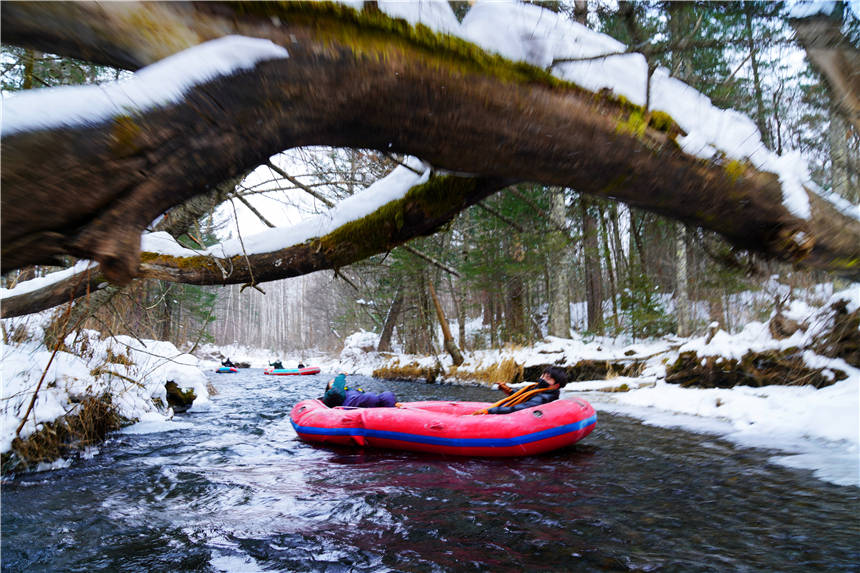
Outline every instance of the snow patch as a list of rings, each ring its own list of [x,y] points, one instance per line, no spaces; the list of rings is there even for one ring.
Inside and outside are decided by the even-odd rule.
[[[228,76],[254,67],[262,61],[288,58],[288,51],[268,40],[239,36],[225,36],[187,49],[139,70],[130,79],[98,85],[61,87],[36,90],[27,90],[3,95],[3,137],[21,132],[65,126],[91,125],[129,114],[181,102],[187,92],[194,87],[220,76]]]

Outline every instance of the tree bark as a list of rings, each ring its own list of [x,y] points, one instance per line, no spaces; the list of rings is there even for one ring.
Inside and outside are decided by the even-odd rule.
[[[686,228],[681,224],[675,224],[676,236],[676,278],[675,301],[677,324],[677,335],[684,338],[690,334],[690,304],[687,285],[688,281],[687,264],[687,235]]]
[[[598,228],[594,217],[590,210],[592,206],[591,201],[584,195],[581,199],[581,212],[583,224],[583,252],[585,273],[588,331],[598,334],[603,334],[603,283],[600,256]]]
[[[404,300],[402,285],[397,288],[394,299],[386,317],[380,336],[379,342],[377,347],[377,351],[382,352],[391,352],[391,340]]]
[[[782,206],[782,189],[776,175],[744,166],[740,172],[684,154],[673,142],[673,131],[649,127],[639,135],[617,129],[631,114],[629,104],[561,82],[533,67],[484,56],[461,41],[421,35],[403,22],[323,4],[189,3],[42,3],[8,2],[1,4],[5,42],[134,69],[210,39],[232,33],[268,39],[289,49],[289,59],[265,61],[237,75],[218,77],[188,89],[182,102],[82,127],[67,126],[12,133],[2,138],[2,272],[30,264],[51,262],[64,253],[99,261],[104,277],[121,284],[139,276],[209,285],[252,281],[247,260],[234,260],[228,278],[210,259],[178,260],[155,256],[139,262],[140,232],[161,213],[290,147],[311,144],[372,148],[414,155],[451,172],[480,174],[496,182],[522,180],[572,187],[584,193],[606,196],[720,233],[735,246],[810,268],[826,269],[860,279],[860,224],[809,192],[812,216],[801,220]],[[354,245],[354,239],[341,236],[336,244],[314,243],[315,250],[296,247],[250,261],[256,282],[333,268],[403,242],[415,234],[397,219],[373,245]],[[448,214],[420,227],[418,234],[431,232]],[[437,192],[447,186],[476,185],[451,176]],[[294,264],[275,266],[285,255],[298,256]],[[486,141],[497,142],[488,154]],[[43,208],[60,203],[64,209]]]
[[[837,112],[834,105],[832,105],[828,132],[830,147],[831,171],[831,191],[855,205],[860,201],[860,189],[855,186],[850,185],[849,156],[849,135],[847,126],[841,115]]]
[[[557,230],[550,231],[550,239],[554,245],[553,252],[550,253],[551,267],[548,285],[550,302],[548,322],[548,333],[552,336],[566,338],[570,337],[570,326],[571,320],[568,290],[569,278],[568,267],[566,263],[567,243],[564,231],[566,220],[565,195],[563,188],[553,188],[549,190],[550,196],[550,223],[552,228]]]
[[[617,263],[617,259],[613,259],[612,252],[610,245],[610,231],[607,221],[609,214],[605,212],[601,214],[601,225],[602,237],[604,245],[604,257],[609,283],[609,292],[607,298],[611,301],[612,307],[612,325],[615,332],[618,332],[619,326],[618,299],[618,282],[620,278],[619,266]]]
[[[273,252],[253,255],[238,255],[225,259],[202,255],[186,258],[144,252],[137,274],[140,279],[150,278],[190,284],[251,284],[298,276],[325,269],[336,269],[376,254],[388,251],[412,238],[431,234],[466,207],[508,185],[509,181],[457,178],[463,185],[451,189],[441,178],[432,178],[427,184],[414,188],[407,197],[389,204],[358,221],[347,224],[324,236]],[[61,304],[107,285],[108,280],[100,266],[39,289],[3,297],[0,313],[3,318],[32,313]]]
[[[750,59],[750,63],[753,74],[753,87],[756,106],[755,121],[762,138],[763,143],[769,148],[772,148],[770,132],[767,128],[766,113],[764,106],[764,101],[761,82],[759,74],[759,65],[757,55],[757,49],[755,43],[755,38],[752,25],[753,21],[753,7],[751,2],[744,2],[744,8],[745,28],[747,43]]]
[[[860,133],[860,49],[847,37],[842,34],[841,28],[845,2],[836,2],[837,9],[828,17],[820,13],[803,19],[792,19],[791,23],[795,31],[795,37],[805,50],[811,63],[822,75],[830,90],[833,102],[853,126],[856,131]]]
[[[433,286],[432,281],[428,281],[428,290],[433,302],[443,333],[444,347],[451,357],[454,365],[458,366],[463,363],[464,359],[459,349],[456,344],[452,335],[443,309]]]
[[[689,299],[688,292],[686,227],[681,222],[674,225],[675,235],[675,303],[677,323],[677,335],[683,337],[689,334]],[[690,27],[692,3],[674,2],[668,4],[670,40],[674,48],[672,52],[672,69],[679,70],[678,78],[686,82],[691,67],[689,55],[678,47]],[[746,30],[754,81],[754,87],[757,107],[756,124],[767,146],[767,137],[761,85],[759,79],[756,50],[752,33],[752,16],[750,3],[744,3]]]

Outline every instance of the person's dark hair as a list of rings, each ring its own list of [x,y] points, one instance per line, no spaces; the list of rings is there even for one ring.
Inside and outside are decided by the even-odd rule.
[[[555,366],[551,366],[544,369],[543,373],[547,374],[553,378],[559,386],[560,388],[564,388],[568,382],[567,374],[565,370],[559,367]]]

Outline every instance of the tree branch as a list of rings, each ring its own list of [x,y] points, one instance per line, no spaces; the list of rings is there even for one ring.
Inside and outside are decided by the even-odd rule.
[[[467,207],[509,185],[511,181],[486,178],[460,178],[452,176],[433,176],[428,182],[412,188],[404,198],[390,203],[359,220],[350,222],[325,235],[269,253],[249,254],[242,253],[229,259],[220,259],[211,255],[180,257],[144,252],[137,276],[141,279],[155,279],[189,284],[214,285],[258,283],[304,275],[320,270],[337,269],[379,253],[387,252],[413,238],[432,234]],[[4,297],[0,306],[0,317],[4,318],[28,314],[56,306],[108,284],[97,266],[78,273],[39,289]],[[362,241],[354,241],[355,236],[363,237]]]
[[[2,2],[4,41],[108,64],[136,68],[217,36],[232,34],[268,39],[288,49],[290,58],[265,61],[234,75],[220,76],[187,89],[181,102],[77,127],[65,126],[12,133],[2,138],[2,271],[52,261],[64,254],[100,261],[103,275],[120,284],[140,275],[223,284],[244,273],[235,263],[227,278],[210,274],[211,261],[184,271],[163,258],[139,260],[140,231],[161,213],[229,177],[245,172],[287,148],[321,144],[372,149],[416,156],[442,170],[480,175],[494,181],[532,181],[614,199],[719,233],[735,246],[806,267],[826,269],[860,279],[860,223],[809,193],[813,214],[807,221],[792,214],[784,205],[778,175],[687,155],[674,143],[671,129],[649,125],[640,130],[620,130],[638,109],[604,94],[596,94],[554,78],[542,70],[485,53],[461,40],[417,31],[403,21],[322,3],[50,3]],[[353,235],[317,254],[292,246],[278,253],[299,257],[288,265],[294,275],[388,249],[410,238],[401,225],[388,225],[387,236],[367,239],[368,245],[351,246]],[[259,281],[283,278],[282,270],[253,266]],[[138,33],[141,17],[151,24],[145,36]],[[282,257],[258,260],[271,266]],[[64,209],[43,209],[60,201]]]
[[[821,74],[830,90],[837,107],[860,134],[860,49],[841,33],[841,20],[818,14],[806,18],[790,20],[797,40],[805,50],[811,63]]]

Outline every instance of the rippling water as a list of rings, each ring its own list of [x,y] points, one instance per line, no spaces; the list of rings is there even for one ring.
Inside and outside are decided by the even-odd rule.
[[[385,451],[322,448],[298,441],[288,419],[290,408],[300,399],[319,396],[329,376],[265,377],[260,370],[243,370],[239,374],[210,376],[219,391],[212,411],[176,417],[192,424],[187,430],[146,434],[119,434],[100,448],[100,454],[62,470],[18,476],[2,485],[2,571],[17,571],[860,571],[860,489],[827,484],[804,472],[767,464],[768,451],[743,449],[703,435],[644,426],[632,419],[601,413],[595,431],[576,446],[542,456],[512,459],[471,459]],[[496,400],[499,393],[485,389],[361,380],[366,390],[393,389],[401,400],[434,399]]]

